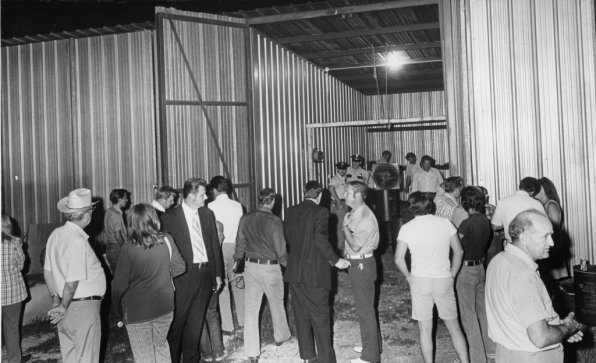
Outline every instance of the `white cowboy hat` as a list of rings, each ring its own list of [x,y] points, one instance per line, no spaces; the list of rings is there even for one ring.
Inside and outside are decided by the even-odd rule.
[[[91,190],[86,188],[80,188],[74,190],[70,192],[68,196],[61,199],[60,200],[57,205],[58,210],[64,213],[68,213],[78,211],[84,209],[89,208],[98,203],[98,201],[92,203]]]

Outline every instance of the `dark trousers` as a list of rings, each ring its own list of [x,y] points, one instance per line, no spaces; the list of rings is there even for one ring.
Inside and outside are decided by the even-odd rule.
[[[22,302],[18,302],[18,303],[5,306],[2,306],[2,312],[1,316],[2,320],[2,334],[6,347],[6,354],[2,360],[10,363],[19,362],[21,361],[20,330],[20,321]]]
[[[292,295],[292,299],[300,356],[304,360],[317,357],[317,349],[319,363],[335,363],[336,361],[332,338],[329,299],[329,290],[299,283],[290,283],[290,290]]]
[[[218,293],[213,293],[210,299],[207,309],[205,322],[203,326],[203,331],[200,340],[200,344],[201,354],[203,358],[210,357],[218,357],[224,354],[224,349],[221,325],[220,316],[218,309]]]
[[[213,285],[211,278],[211,273],[209,268],[199,269],[191,265],[185,274],[174,280],[176,289],[175,292],[175,303],[174,318],[168,336],[168,340],[170,347],[172,362],[176,363],[180,362],[180,356],[182,352],[183,362],[191,362],[195,363],[199,361],[199,343],[207,307],[212,293]]]
[[[354,298],[356,311],[358,316],[363,350],[361,354],[361,359],[370,362],[376,362],[380,361],[380,354],[381,338],[375,311],[374,303],[375,293],[375,282],[377,278],[377,271],[375,257],[351,260],[351,264],[349,272]]]

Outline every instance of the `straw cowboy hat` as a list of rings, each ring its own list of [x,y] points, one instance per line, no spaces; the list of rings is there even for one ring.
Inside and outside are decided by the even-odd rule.
[[[90,208],[99,202],[97,201],[92,203],[91,190],[86,188],[80,188],[74,190],[70,192],[68,196],[61,199],[60,200],[57,205],[58,210],[64,213],[69,213],[79,211],[83,209]]]

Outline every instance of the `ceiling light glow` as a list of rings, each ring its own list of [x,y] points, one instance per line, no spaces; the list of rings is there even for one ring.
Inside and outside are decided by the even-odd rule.
[[[402,52],[395,51],[380,56],[384,59],[384,65],[391,71],[395,71],[400,69],[410,58]]]

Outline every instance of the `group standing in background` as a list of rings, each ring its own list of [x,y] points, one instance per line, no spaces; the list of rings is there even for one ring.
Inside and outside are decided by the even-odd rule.
[[[379,223],[365,201],[373,177],[361,166],[365,158],[354,153],[351,167],[340,161],[328,185],[332,200],[331,211],[320,205],[325,190],[317,180],[304,184],[304,201],[286,210],[284,222],[272,212],[280,196],[270,187],[259,191],[257,209],[245,215],[241,204],[232,199],[232,181],[217,175],[209,184],[201,178],[189,178],[184,185],[181,204],[173,207],[177,192],[167,185],[156,189],[152,204],[136,204],[124,215],[131,200],[127,189],[114,189],[110,194],[111,207],[106,211],[101,241],[105,243],[111,283],[111,301],[115,316],[126,328],[136,362],[222,361],[227,357],[221,331],[234,332],[234,316],[231,306],[233,300],[239,327],[244,329],[244,352],[251,362],[259,362],[261,351],[259,313],[264,294],[270,305],[275,343],[280,346],[291,338],[284,302],[284,282],[289,284],[300,357],[305,363],[335,362],[330,301],[333,268],[348,270],[362,342],[352,348],[361,355],[351,363],[381,362],[381,334],[374,300],[377,293],[377,262],[375,252],[379,243]],[[547,274],[556,279],[568,273],[567,256],[556,261],[548,252],[561,247],[563,214],[556,190],[550,179],[523,178],[516,193],[499,201],[492,215],[486,188],[464,185],[461,177],[442,178],[430,156],[422,156],[420,169],[413,166],[417,158],[409,152],[406,172],[414,190],[408,201],[415,218],[400,228],[394,262],[410,284],[412,318],[418,321],[420,347],[425,362],[433,362],[433,307],[447,326],[460,362],[517,361],[561,362],[561,342],[582,340],[581,326],[572,314],[561,320],[555,311],[543,278]],[[64,362],[98,362],[101,333],[99,311],[106,289],[106,275],[83,229],[90,223],[94,206],[89,188],[75,189],[57,203],[68,222],[53,231],[47,243],[43,274],[53,303],[48,316],[57,329]],[[21,274],[24,256],[19,239],[13,234],[9,217],[3,214],[3,332],[8,354],[16,361],[20,360],[17,311],[27,296]],[[484,272],[496,240],[500,251]],[[383,152],[381,163],[390,161],[391,152]],[[336,227],[341,231],[335,241],[329,240]],[[411,270],[405,262],[407,249],[411,255]],[[17,335],[8,335],[9,326],[17,326]],[[337,225],[329,225],[330,215],[337,219]],[[539,259],[542,276],[535,274]],[[242,263],[246,264],[243,273],[236,268]],[[205,205],[208,193],[212,201]]]

